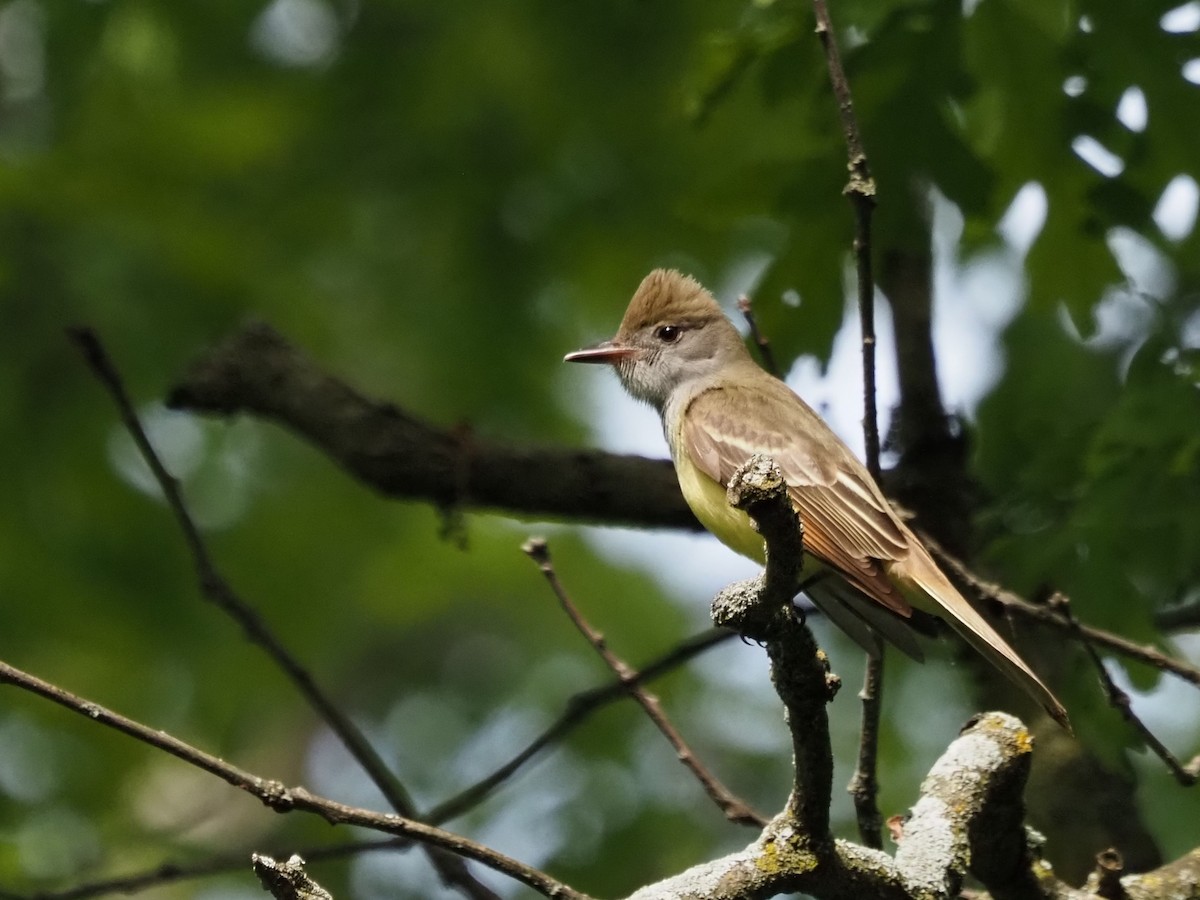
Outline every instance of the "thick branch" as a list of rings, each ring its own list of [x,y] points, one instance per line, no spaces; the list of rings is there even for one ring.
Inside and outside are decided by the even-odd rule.
[[[567,517],[602,520],[607,523],[699,528],[680,493],[670,463],[592,451],[512,445],[476,437],[468,431],[439,428],[393,405],[371,400],[326,374],[308,357],[266,324],[251,324],[207,351],[170,392],[166,403],[173,408],[213,414],[250,413],[278,422],[308,439],[365,484],[387,495],[430,501],[448,508],[493,508],[538,517]]]
[[[724,589],[713,602],[713,624],[734,629],[745,636],[765,643],[770,658],[772,681],[785,707],[793,744],[795,781],[786,812],[793,820],[797,840],[805,841],[817,854],[826,855],[832,847],[829,829],[829,809],[833,768],[826,707],[835,694],[840,682],[829,671],[828,661],[792,604],[800,579],[803,557],[802,524],[797,518],[779,468],[770,458],[757,454],[735,472],[728,487],[729,504],[748,513],[765,539],[768,566],[761,577]]]
[[[512,515],[584,519],[645,527],[701,528],[684,502],[670,461],[556,447],[520,448],[495,442],[472,441],[468,492],[455,494],[454,460],[463,443],[451,430],[437,428],[387,403],[369,400],[323,370],[270,327],[257,323],[237,332],[206,352],[170,393],[168,403],[177,408],[222,416],[243,412],[272,420],[308,439],[367,486],[393,497],[440,502],[452,497],[460,507],[500,509]],[[972,572],[922,531],[919,535],[938,560],[982,593],[1016,612],[1066,633],[1071,627],[1054,611],[1030,604]],[[1200,686],[1200,669],[1155,650],[1085,625],[1084,630],[1096,645],[1172,673]]]
[[[1012,884],[1033,888],[1023,895],[1029,898],[1044,896],[1033,875],[1035,868],[1024,845],[1020,797],[1028,770],[1032,740],[1021,722],[1003,713],[989,713],[974,720],[929,772],[904,832],[895,860],[880,852],[842,841],[833,842],[826,853],[817,853],[799,830],[789,808],[768,825],[759,839],[740,852],[701,865],[636,892],[629,900],[667,900],[671,898],[764,898],[787,892],[802,892],[827,900],[868,897],[886,900],[952,896],[968,867],[1000,896],[1014,897]]]
[[[921,788],[921,796],[904,825],[896,862],[912,884],[928,892],[955,895],[968,868],[998,896],[1040,896],[1026,849],[1022,794],[1029,771],[1034,740],[1019,719],[1003,713],[987,713],[974,720],[929,772]]]

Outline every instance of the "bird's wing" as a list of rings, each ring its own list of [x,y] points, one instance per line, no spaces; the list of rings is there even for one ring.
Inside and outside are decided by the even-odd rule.
[[[909,549],[906,533],[862,465],[812,409],[782,383],[766,374],[752,386],[739,385],[736,403],[721,395],[720,386],[697,395],[688,406],[681,435],[685,451],[701,470],[723,485],[727,485],[735,470],[755,453],[768,454],[778,463],[803,526],[805,550],[835,569],[868,596],[901,615],[908,616],[912,608],[887,576],[883,563],[905,557]]]

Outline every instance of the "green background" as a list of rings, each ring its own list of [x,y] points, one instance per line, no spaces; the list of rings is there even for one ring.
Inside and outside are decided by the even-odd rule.
[[[251,318],[266,320],[351,384],[447,427],[463,422],[488,437],[576,446],[619,440],[633,401],[592,410],[607,374],[563,368],[561,353],[610,334],[636,282],[654,265],[681,266],[731,299],[737,287],[753,288],[759,318],[782,361],[820,370],[844,317],[852,214],[842,194],[846,156],[810,11],[802,2],[737,2],[220,2],[12,0],[0,12],[0,658],[256,772],[379,809],[381,802],[282,678],[227,620],[200,600],[185,547],[102,392],[64,337],[66,325],[92,324],[107,342],[169,467],[182,481],[221,570],[364,728],[425,807],[489,772],[556,716],[571,694],[607,680],[518,546],[531,532],[547,533],[565,584],[617,652],[639,665],[703,626],[708,599],[672,574],[693,554],[723,554],[707,537],[666,544],[659,565],[625,560],[590,529],[469,512],[447,538],[438,510],[374,496],[297,438],[258,421],[201,421],[160,407],[170,383],[203,348]],[[1006,266],[1020,300],[992,326],[1001,367],[970,423],[972,473],[982,486],[976,562],[1018,592],[1067,591],[1080,618],[1143,642],[1162,641],[1153,614],[1200,591],[1200,247],[1195,229],[1165,237],[1151,215],[1172,178],[1198,175],[1200,88],[1181,73],[1200,53],[1196,29],[1165,30],[1170,2],[978,2],[842,2],[833,7],[879,194],[877,250],[916,251],[930,245],[929,190],[949,217],[937,270],[960,280],[986,262]],[[223,853],[296,849],[346,839],[312,817],[281,815],[164,755],[7,687],[0,694],[0,889],[26,893]],[[631,703],[608,708],[454,827],[597,895],[615,895],[749,842],[753,833],[725,823]],[[655,687],[702,757],[765,813],[780,808],[789,783],[789,745],[758,648],[733,642]],[[881,763],[884,814],[903,812],[925,771],[977,704],[975,671],[944,647],[926,667],[893,666]],[[1060,654],[1059,684],[1083,739],[1109,766],[1140,779],[1140,812],[1167,859],[1198,843],[1196,796],[1176,787],[1105,705],[1086,666]],[[340,896],[438,897],[424,858],[416,853],[325,865],[312,873]],[[840,786],[855,754],[860,653],[817,625],[847,686],[832,710]],[[1145,702],[1147,718],[1185,760],[1200,743],[1196,693],[1171,683]],[[996,228],[1022,185],[1044,192],[1046,219],[1026,254]],[[154,896],[261,896],[247,871],[155,889]],[[1120,175],[1104,177],[1071,149],[1086,133],[1124,160]],[[1149,115],[1140,131],[1114,116],[1121,97],[1136,85]],[[830,387],[844,418],[857,418],[857,382]],[[1063,840],[1049,851],[1078,861],[1104,848]],[[1120,667],[1142,691],[1159,685],[1151,670]],[[854,835],[849,803],[838,792],[837,829]],[[1134,244],[1134,264],[1118,265],[1113,239]],[[962,303],[951,283],[937,302]]]

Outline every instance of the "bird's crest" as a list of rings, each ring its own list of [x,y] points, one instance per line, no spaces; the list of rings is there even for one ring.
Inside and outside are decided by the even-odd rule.
[[[724,316],[721,309],[711,294],[696,280],[675,270],[656,269],[644,278],[631,300],[621,323],[618,335],[627,336],[649,326],[660,323],[685,324],[704,322]]]

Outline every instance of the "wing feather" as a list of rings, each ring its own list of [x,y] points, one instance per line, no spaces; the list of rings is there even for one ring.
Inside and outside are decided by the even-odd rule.
[[[739,385],[737,402],[732,403],[719,386],[695,396],[685,414],[681,437],[686,451],[700,469],[724,486],[736,469],[755,453],[768,453],[779,465],[805,530],[805,550],[835,569],[868,596],[905,617],[912,608],[891,582],[883,564],[904,557],[908,551],[907,535],[865,469],[813,410],[782,383],[765,375],[753,385]]]

